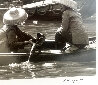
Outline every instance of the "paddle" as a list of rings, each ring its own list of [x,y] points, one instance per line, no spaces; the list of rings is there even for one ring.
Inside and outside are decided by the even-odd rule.
[[[36,43],[33,43],[32,48],[31,46],[30,54],[28,58],[28,62],[27,60],[28,63],[32,54],[32,52],[34,48],[36,45]]]
[[[45,40],[45,36],[41,33],[37,33],[37,36],[36,43],[33,43],[33,44],[30,51],[30,55],[29,55],[27,63],[30,61],[31,55],[35,54],[34,53],[33,50],[37,48],[35,47],[40,47],[43,43]]]

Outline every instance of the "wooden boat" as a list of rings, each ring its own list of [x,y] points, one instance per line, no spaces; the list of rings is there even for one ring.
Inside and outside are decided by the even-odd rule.
[[[61,4],[57,3],[50,2],[44,1],[34,2],[29,4],[23,5],[24,4],[20,1],[11,1],[13,2],[8,2],[8,6],[4,5],[6,6],[2,8],[0,8],[0,11],[2,11],[2,17],[4,13],[9,9],[14,6],[16,7],[20,7],[24,9],[28,14],[29,16],[28,15],[28,20],[31,20],[29,19],[33,20],[32,19],[35,20],[49,20],[47,21],[54,20],[61,20],[62,18],[62,12],[63,14],[62,8],[63,6]]]
[[[30,3],[32,4],[23,5],[23,7],[21,8],[25,9],[29,16],[28,20],[29,19],[38,20],[49,20],[47,21],[52,20],[61,20],[62,18],[62,12],[63,14],[62,8],[63,6],[62,5],[58,3],[48,2],[48,3],[45,1],[39,1],[41,2]]]
[[[39,52],[36,50],[35,54],[33,51],[29,60],[30,62],[34,62],[49,61],[68,61],[81,62],[85,62],[96,61],[96,52],[95,39],[94,39],[95,37],[92,38],[89,38],[90,42],[89,46],[87,48],[79,50],[72,52],[69,51],[71,50],[66,50],[63,52],[61,52],[61,48],[65,45],[63,44],[62,46],[57,43],[53,40],[47,40],[42,44],[41,49],[40,47],[41,52]],[[22,53],[0,53],[0,65],[7,65],[13,63],[19,63],[27,61],[29,57],[30,53],[28,52],[24,53],[26,52]],[[32,47],[27,47],[30,48]]]

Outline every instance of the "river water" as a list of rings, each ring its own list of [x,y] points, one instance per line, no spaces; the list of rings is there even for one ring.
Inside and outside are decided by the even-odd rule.
[[[41,62],[36,62],[38,63],[30,62],[13,63],[7,64],[9,65],[5,65],[1,66],[0,64],[0,80],[9,79],[24,79],[41,78],[49,78],[62,77],[66,77],[83,76],[95,76],[96,74],[96,61],[92,61],[88,62],[88,61],[83,62],[67,61],[46,61],[48,62],[43,61]],[[20,27],[23,31],[27,32],[33,36],[36,37],[36,33],[39,32],[43,33],[46,37],[48,39],[54,39],[54,36],[56,31],[59,26],[60,28],[61,22],[59,21],[60,22],[56,21],[29,21],[31,22],[27,21],[29,22],[22,27]],[[94,22],[85,22],[86,30],[89,36],[95,36],[96,34],[96,23]]]

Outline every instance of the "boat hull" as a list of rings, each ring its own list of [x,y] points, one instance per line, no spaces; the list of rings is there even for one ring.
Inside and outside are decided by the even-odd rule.
[[[33,49],[31,56],[29,60],[30,62],[34,62],[49,61],[68,61],[81,62],[85,62],[96,61],[96,37],[92,37],[90,38],[89,39],[89,46],[83,49],[72,52],[70,50],[66,50],[63,52],[61,52],[61,49],[67,44],[63,43],[61,46],[61,43],[54,42],[56,41],[54,40],[45,40],[41,46],[37,48],[36,46],[35,52]],[[0,53],[0,65],[7,65],[13,63],[19,63],[23,62],[28,61],[28,60],[30,53],[29,54],[31,47],[26,46],[28,47],[24,49],[20,49],[22,50],[16,53]],[[26,51],[29,50],[28,52]]]
[[[88,50],[82,50],[75,52],[71,53],[67,53],[65,52],[61,53],[60,50],[52,50],[54,52],[50,52],[51,50],[50,51],[46,52],[45,51],[41,53],[39,53],[33,54],[33,52],[30,58],[30,62],[35,62],[50,61],[64,61],[79,62],[87,62],[96,61],[96,49],[90,49]],[[19,63],[23,62],[28,61],[29,53],[5,53],[7,54],[3,53],[0,53],[0,65],[7,65],[13,63]]]

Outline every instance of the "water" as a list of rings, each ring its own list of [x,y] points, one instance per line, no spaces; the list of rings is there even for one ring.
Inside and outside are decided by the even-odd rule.
[[[95,75],[96,71],[95,73],[95,62],[86,62],[82,63],[78,62],[79,63],[75,62],[68,62],[70,61],[64,62],[59,62],[55,61],[53,62],[45,62],[33,63],[33,62],[26,64],[28,63],[24,62],[19,64],[9,64],[8,66],[4,66],[0,67],[0,79],[24,79],[39,78],[48,78],[63,77],[67,77],[82,76],[91,76]]]
[[[38,63],[30,62],[13,63],[7,64],[9,65],[5,65],[1,66],[0,64],[0,77],[1,81],[3,79],[24,79],[41,78],[49,78],[62,77],[66,77],[83,76],[92,76],[96,75],[96,61],[79,62],[71,61],[50,61],[44,62],[45,61],[41,62],[36,62]],[[28,23],[22,27],[21,26],[21,30],[25,31],[32,35],[32,36],[36,37],[37,32],[39,32],[43,33],[46,37],[48,39],[54,39],[54,36],[56,31],[59,26],[60,28],[61,23],[59,22],[53,22],[43,21],[39,21],[35,24],[34,25],[32,20],[31,22]],[[90,21],[89,23],[85,23],[85,25],[87,28],[86,30],[89,36],[95,36],[96,28],[95,22],[91,23]]]

